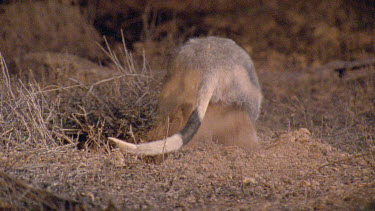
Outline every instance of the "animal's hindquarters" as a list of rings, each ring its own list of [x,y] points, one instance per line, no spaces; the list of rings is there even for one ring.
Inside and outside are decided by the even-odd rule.
[[[155,142],[139,144],[123,144],[124,151],[142,155],[153,155],[166,153],[178,150],[192,139],[212,139],[224,144],[237,145],[250,151],[258,146],[256,134],[253,124],[257,118],[261,107],[262,95],[254,66],[248,54],[232,40],[223,38],[208,37],[204,38],[193,39],[181,47],[169,67],[165,82],[160,97],[158,125],[149,133],[149,137]],[[122,141],[112,138],[115,142]]]
[[[248,151],[256,150],[259,146],[255,129],[246,111],[235,105],[224,105],[221,103],[210,103],[209,105],[201,126],[191,142],[190,146],[193,146],[202,141],[214,141],[221,144],[226,145],[238,146]],[[187,118],[183,118],[183,112],[178,109],[168,115],[170,116],[162,118],[167,121],[160,121],[147,135],[152,139],[162,139],[171,135],[181,130],[187,122]]]
[[[224,105],[220,103],[211,103],[208,108],[206,115],[198,132],[196,136],[193,140],[201,141],[203,139],[211,140],[224,145],[237,146],[248,151],[252,151],[258,149],[260,145],[259,144],[257,138],[256,131],[246,111],[236,105]]]

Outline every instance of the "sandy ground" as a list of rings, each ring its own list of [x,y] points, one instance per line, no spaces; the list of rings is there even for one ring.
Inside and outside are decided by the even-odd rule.
[[[21,183],[27,183],[34,187],[42,189],[58,195],[63,199],[72,200],[84,208],[105,208],[110,204],[118,208],[141,209],[189,209],[206,208],[272,210],[279,209],[295,210],[370,209],[374,208],[375,185],[375,169],[374,152],[352,155],[341,151],[310,136],[310,132],[305,127],[295,131],[284,133],[257,152],[249,153],[235,147],[226,147],[209,142],[198,144],[194,147],[187,147],[164,158],[159,158],[160,163],[150,162],[146,159],[125,156],[116,149],[108,154],[74,150],[71,146],[64,146],[53,150],[41,149],[30,152],[11,152],[1,155],[1,164],[9,167],[5,171]],[[39,208],[50,198],[38,201],[29,196],[31,190],[9,181],[2,177],[2,207],[10,207],[21,202]],[[4,192],[15,191],[9,201],[4,201]],[[34,197],[44,197],[37,192]],[[49,203],[53,205],[59,200],[54,200]]]

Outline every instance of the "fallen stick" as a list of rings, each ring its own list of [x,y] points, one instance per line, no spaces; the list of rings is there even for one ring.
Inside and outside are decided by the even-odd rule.
[[[354,70],[359,69],[363,67],[371,65],[375,65],[375,58],[368,58],[368,59],[352,61],[339,61],[341,60],[331,62],[327,64],[315,69],[314,72],[318,73],[322,73],[328,70],[333,70],[337,72],[338,72],[340,78],[343,77],[343,76],[347,70]]]

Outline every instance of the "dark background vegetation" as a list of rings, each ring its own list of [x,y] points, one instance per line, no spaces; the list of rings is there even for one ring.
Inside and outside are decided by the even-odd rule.
[[[0,3],[0,50],[1,54],[0,113],[0,208],[57,209],[123,207],[135,209],[150,208],[216,208],[295,209],[311,209],[374,208],[374,182],[375,110],[375,3],[371,0],[302,1],[294,0],[219,0],[134,0],[28,1],[4,0]],[[136,158],[119,153],[105,138],[109,136],[117,136],[132,142],[145,138],[156,117],[158,91],[169,59],[177,48],[190,38],[210,35],[232,38],[249,53],[255,63],[264,95],[262,112],[256,126],[260,139],[268,150],[258,155],[249,155],[238,149],[226,149],[221,146],[201,146],[194,150],[187,148],[161,162],[165,158]],[[294,140],[308,140],[305,146],[319,148],[319,156],[306,152],[297,142],[274,149],[267,147],[287,138]],[[322,161],[335,163],[325,176],[315,174]],[[314,174],[301,176],[301,171],[313,169]],[[305,127],[310,133],[307,138],[299,138],[305,131]],[[350,162],[338,166],[335,160]],[[278,159],[266,159],[280,153]],[[352,68],[351,64],[365,62]],[[282,172],[281,165],[290,172]],[[319,142],[315,147],[312,140]]]

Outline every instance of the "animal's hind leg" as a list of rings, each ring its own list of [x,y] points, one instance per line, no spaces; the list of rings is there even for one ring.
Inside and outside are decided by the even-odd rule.
[[[252,151],[259,148],[259,144],[257,138],[256,131],[248,114],[248,113],[241,108],[237,106],[231,105],[225,105],[218,103],[215,104],[211,103],[208,108],[207,112],[200,129],[198,132],[197,137],[201,138],[208,137],[212,137],[213,140],[225,145],[235,145],[248,151]]]

